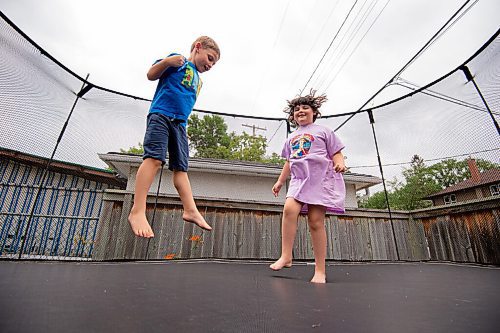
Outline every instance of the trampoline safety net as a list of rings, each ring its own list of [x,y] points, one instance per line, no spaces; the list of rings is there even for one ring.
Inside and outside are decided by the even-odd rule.
[[[132,234],[126,220],[133,194],[127,184],[133,174],[122,174],[103,159],[101,155],[113,152],[117,157],[141,159],[124,152],[133,147],[141,148],[150,101],[93,85],[50,56],[2,14],[0,23],[0,258],[89,260],[215,258],[271,259],[279,256],[282,203],[269,204],[253,197],[233,203],[226,199],[199,200],[198,206],[214,229],[211,233],[202,232],[191,225],[182,223],[182,209],[176,196],[163,195],[155,202],[154,195],[148,203],[148,216],[155,214],[154,228],[158,236],[150,240],[137,239]],[[328,236],[328,260],[447,260],[461,262],[500,264],[500,162],[499,158],[500,40],[498,32],[460,67],[422,88],[400,77],[385,88],[405,90],[403,97],[381,105],[340,115],[325,115],[316,121],[335,130],[346,146],[347,178],[353,179],[353,198],[345,215],[328,215],[326,221]],[[254,157],[228,153],[225,157],[247,159],[233,163],[249,168],[265,165],[279,173],[279,156],[289,128],[284,118],[263,118],[224,114],[194,109],[192,116],[199,121],[217,120],[224,122],[228,133],[264,143],[264,154]],[[302,215],[293,255],[298,259],[312,259],[311,241]],[[191,146],[191,156],[204,158],[202,149]]]

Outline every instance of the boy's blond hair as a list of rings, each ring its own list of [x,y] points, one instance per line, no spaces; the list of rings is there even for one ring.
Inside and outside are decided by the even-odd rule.
[[[193,42],[191,48],[191,53],[195,47],[196,43],[200,42],[202,47],[206,49],[207,48],[214,50],[217,54],[217,55],[220,60],[220,51],[219,47],[215,41],[211,38],[207,36],[200,36]]]

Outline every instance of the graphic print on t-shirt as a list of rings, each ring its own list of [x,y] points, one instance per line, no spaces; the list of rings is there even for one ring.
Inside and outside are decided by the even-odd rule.
[[[305,134],[300,134],[293,137],[290,141],[291,152],[290,157],[292,159],[301,158],[307,155],[308,154],[311,147],[313,140],[314,142],[314,138],[315,137],[310,134],[304,133]]]
[[[182,82],[180,83],[186,87],[194,89],[196,92],[197,97],[199,93],[201,88],[202,83],[199,77],[195,76],[194,69],[189,63],[187,63],[185,69],[185,73]]]

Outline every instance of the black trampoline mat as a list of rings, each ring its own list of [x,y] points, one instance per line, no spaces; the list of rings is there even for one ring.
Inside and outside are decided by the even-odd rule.
[[[500,328],[500,268],[442,263],[330,263],[327,268],[328,284],[322,285],[309,283],[315,267],[301,262],[279,272],[270,271],[268,262],[200,260],[196,261],[133,262],[108,263],[74,262],[0,261],[0,332],[405,332],[498,332]]]

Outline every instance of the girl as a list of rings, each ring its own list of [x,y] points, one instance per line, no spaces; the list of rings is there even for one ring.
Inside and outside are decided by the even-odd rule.
[[[326,283],[325,259],[327,242],[324,221],[326,211],[344,213],[345,185],[341,173],[346,171],[343,156],[341,152],[344,146],[332,130],[314,123],[320,114],[319,109],[327,99],[325,95],[315,96],[316,90],[311,90],[309,95],[297,97],[291,101],[287,101],[288,107],[284,110],[288,115],[288,121],[298,128],[288,138],[282,151],[282,156],[287,160],[277,181],[272,189],[275,196],[279,194],[281,188],[291,174],[291,178],[283,211],[282,226],[282,248],[281,257],[269,267],[275,271],[292,266],[292,250],[297,228],[298,217],[301,212],[308,214],[308,224],[312,239],[315,262],[315,272],[311,282],[316,283]]]

